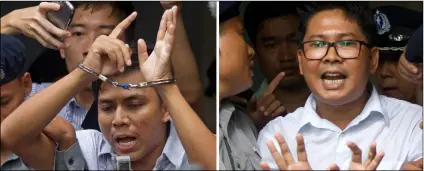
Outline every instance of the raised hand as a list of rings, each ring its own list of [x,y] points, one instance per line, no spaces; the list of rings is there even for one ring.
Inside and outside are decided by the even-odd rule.
[[[165,11],[160,22],[159,30],[157,36],[156,44],[153,53],[148,57],[146,43],[142,39],[138,41],[138,54],[141,72],[142,72],[147,82],[148,81],[153,81],[161,79],[169,79],[173,78],[170,59],[173,46],[174,38],[175,38],[176,20],[177,7],[175,6]]]
[[[45,2],[41,2],[38,6],[30,7],[14,11],[7,15],[4,20],[2,18],[2,34],[19,34],[21,33],[29,37],[37,40],[41,44],[45,47],[53,49],[65,48],[69,46],[56,38],[61,38],[70,37],[71,33],[56,27],[51,22],[47,20],[45,16],[48,11],[54,11],[60,9],[60,5],[56,3]],[[4,28],[3,25],[9,26]]]
[[[118,70],[123,73],[125,65],[131,65],[131,51],[130,47],[118,38],[125,30],[135,19],[138,13],[134,12],[133,13],[116,26],[109,36],[102,35],[96,38],[92,45],[86,58],[83,63],[83,64],[92,69],[96,72],[105,75],[110,75],[116,73]]]
[[[376,170],[381,161],[384,156],[383,152],[376,154],[376,143],[372,141],[369,151],[367,160],[363,163],[361,158],[362,156],[362,152],[360,148],[354,143],[352,142],[348,142],[347,145],[350,148],[352,152],[352,161],[350,165],[349,170]]]
[[[264,94],[257,100],[256,96],[253,96],[249,101],[248,107],[251,114],[252,119],[258,129],[262,128],[270,121],[281,115],[283,115],[287,114],[285,107],[281,104],[281,102],[277,99],[273,93],[276,88],[282,79],[284,78],[285,74],[284,72],[281,72],[272,80]]]
[[[267,143],[268,148],[270,151],[280,171],[281,170],[312,170],[308,162],[307,155],[305,149],[304,140],[302,135],[297,133],[296,137],[297,143],[297,150],[298,162],[296,163],[293,158],[287,145],[284,139],[280,133],[276,133],[275,136],[279,145],[281,149],[281,154],[280,154],[271,139]],[[269,170],[271,169],[267,163],[261,161],[260,166],[265,170]]]

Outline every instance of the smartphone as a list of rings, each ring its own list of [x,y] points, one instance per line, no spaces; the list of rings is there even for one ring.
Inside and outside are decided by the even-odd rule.
[[[56,1],[53,3],[57,3],[60,5],[60,9],[56,11],[48,11],[46,15],[46,18],[54,25],[59,28],[63,30],[67,30],[72,20],[74,13],[74,6],[68,1]]]

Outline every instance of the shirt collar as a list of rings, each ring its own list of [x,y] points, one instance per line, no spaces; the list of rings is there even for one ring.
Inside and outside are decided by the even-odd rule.
[[[180,168],[183,162],[185,151],[181,142],[178,136],[174,125],[172,121],[170,121],[170,133],[168,137],[165,145],[161,155],[159,158],[166,156],[169,160],[176,168]],[[104,136],[102,142],[102,143],[99,148],[97,153],[99,158],[103,155],[109,155],[114,156],[115,154],[112,147],[107,141]]]
[[[5,162],[3,162],[2,166],[10,161],[13,161],[19,159],[19,158],[16,154],[12,153],[11,152]]]
[[[365,119],[372,114],[377,114],[383,116],[386,125],[389,125],[389,121],[390,121],[388,114],[382,110],[379,94],[374,86],[370,86],[368,90],[372,91],[371,95],[368,100],[366,104],[360,114],[350,123],[346,129],[352,126],[357,124]],[[308,124],[310,124],[316,127],[321,128],[326,120],[324,122],[324,119],[320,118],[318,114],[316,112],[316,103],[315,98],[313,94],[311,94],[308,98],[304,106],[305,110],[303,114],[300,118],[300,126],[298,132],[302,129],[301,128]]]
[[[225,130],[227,130],[228,125],[233,114],[235,110],[235,106],[233,104],[226,101],[222,101],[224,102],[219,106],[221,106],[220,109],[219,121],[220,127],[221,127]]]

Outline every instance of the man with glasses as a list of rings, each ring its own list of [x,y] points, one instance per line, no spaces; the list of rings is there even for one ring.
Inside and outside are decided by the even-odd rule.
[[[310,6],[307,11],[302,12],[302,19],[298,28],[299,48],[297,52],[300,72],[304,77],[308,86],[312,93],[306,102],[304,107],[300,108],[284,117],[279,117],[266,125],[260,133],[258,140],[259,150],[263,160],[261,164],[263,169],[277,168],[281,170],[292,169],[339,169],[360,170],[370,170],[381,169],[398,170],[406,163],[422,159],[422,131],[419,125],[422,118],[422,107],[411,103],[379,95],[373,85],[368,82],[370,75],[376,72],[378,66],[379,50],[375,45],[375,25],[370,11],[362,3],[348,2],[317,2],[315,6]]]

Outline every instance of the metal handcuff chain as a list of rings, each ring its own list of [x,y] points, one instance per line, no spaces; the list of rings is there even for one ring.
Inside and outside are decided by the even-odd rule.
[[[176,80],[175,78],[169,79],[161,79],[153,81],[143,82],[136,84],[121,84],[117,82],[112,80],[101,74],[99,74],[94,71],[90,68],[81,63],[78,67],[84,71],[98,78],[104,82],[111,84],[116,87],[120,87],[128,90],[136,88],[140,88],[149,87],[157,85],[166,84],[170,84],[176,82]]]

